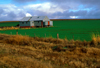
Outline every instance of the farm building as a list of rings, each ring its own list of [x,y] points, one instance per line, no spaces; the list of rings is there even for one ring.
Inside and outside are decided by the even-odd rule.
[[[30,17],[25,17],[21,20],[19,24],[20,28],[31,27],[42,27],[53,26],[53,21],[49,21],[51,20],[46,16],[34,16]]]

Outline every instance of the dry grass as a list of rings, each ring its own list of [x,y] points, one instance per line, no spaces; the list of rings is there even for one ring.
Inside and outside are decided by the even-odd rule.
[[[13,27],[6,27],[0,28],[0,30],[11,30],[16,29],[14,30],[19,29],[19,27],[15,27],[11,26]],[[23,29],[30,29],[30,27],[28,28],[20,28]]]
[[[15,29],[19,29],[19,27],[15,27],[11,26],[13,27],[6,27],[0,28],[0,30],[10,30]]]
[[[0,67],[9,68],[79,68],[86,68],[84,67],[91,68],[95,68],[100,67],[99,62],[100,64],[100,48],[98,48],[96,47],[100,45],[98,43],[97,46],[91,46],[95,44],[92,44],[93,40],[89,42],[85,41],[78,41],[72,40],[68,41],[67,39],[63,40],[63,39],[44,38],[37,38],[39,37],[32,38],[27,36],[15,35],[6,35],[0,34],[0,42],[1,40],[0,47]]]
[[[19,44],[17,45],[23,44],[29,45],[29,43],[31,40],[29,37],[20,35],[15,35],[17,36],[10,36],[9,39],[5,39],[5,42],[8,43],[15,44]],[[25,42],[26,43],[24,43],[24,42]]]
[[[28,28],[20,28],[23,29],[30,29],[30,27]]]
[[[46,63],[44,63],[33,58],[22,56],[18,57],[20,56],[7,56],[0,58],[0,61],[5,63],[2,63],[7,65],[7,67],[12,68],[52,68],[52,66],[50,64]]]
[[[95,34],[97,35],[93,34],[92,37],[92,43],[96,46],[100,44],[100,35]]]

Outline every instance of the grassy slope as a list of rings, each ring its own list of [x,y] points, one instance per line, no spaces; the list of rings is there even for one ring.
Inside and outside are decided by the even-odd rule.
[[[84,67],[91,68],[99,68],[100,66],[100,46],[99,42],[97,45],[95,45],[91,42],[93,41],[89,42],[83,41],[85,42],[70,40],[72,41],[58,39],[58,43],[56,43],[57,41],[57,39],[50,38],[44,39],[46,38],[30,38],[26,36],[22,37],[24,36],[20,36],[18,35],[14,36],[4,35],[0,34],[0,68],[86,68]],[[68,48],[62,48],[66,46]],[[58,48],[53,48],[56,46]],[[100,43],[100,40],[99,41]]]
[[[33,29],[35,28],[29,29],[20,29],[18,30],[19,34],[25,35],[25,33],[30,36],[33,37],[34,37],[34,33],[37,35],[35,36],[41,37],[45,37],[45,32],[47,37],[53,36],[52,37],[56,38],[57,33],[59,33],[59,37],[64,39],[66,36],[68,40],[73,39],[73,35],[74,37],[74,39],[77,40],[85,40],[90,41],[93,33],[95,34],[99,34],[100,33],[100,29],[99,24],[100,26],[100,20],[62,20],[64,21],[61,20],[59,21],[53,21],[54,27],[46,28],[37,28]],[[5,33],[10,34],[12,31],[12,34],[16,34],[16,30],[7,30],[5,31],[0,31],[0,33]]]

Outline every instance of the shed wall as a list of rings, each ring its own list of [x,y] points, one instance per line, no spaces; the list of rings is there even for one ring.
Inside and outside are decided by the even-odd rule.
[[[46,21],[45,24],[46,27],[48,25],[48,21]]]
[[[37,26],[41,26],[41,21],[34,21],[34,25]]]
[[[34,21],[30,21],[30,25],[33,27],[35,26],[34,22],[35,23]]]
[[[53,21],[50,21],[50,26],[53,26]]]
[[[21,21],[19,25],[22,26],[30,26],[30,21]]]
[[[50,20],[46,15],[45,18],[44,17],[43,21],[50,21]]]

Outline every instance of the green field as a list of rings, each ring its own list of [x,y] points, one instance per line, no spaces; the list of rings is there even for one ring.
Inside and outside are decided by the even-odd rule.
[[[74,38],[74,40],[83,40],[81,41],[86,40],[88,41],[91,40],[93,32],[95,34],[100,34],[100,20],[62,20],[58,21],[53,21],[53,27],[45,28],[38,28],[24,29],[19,29],[18,32],[19,34],[24,35],[25,35],[25,32],[27,36],[28,35],[32,37],[34,37],[34,32],[36,36],[41,37],[45,37],[45,33],[46,35],[46,37],[51,37],[56,38],[58,32],[59,34],[59,36],[61,39],[68,38],[66,39],[70,40]],[[16,30],[6,30],[4,31],[0,31],[0,33],[11,34],[12,31],[12,34],[16,34]],[[1,27],[1,22],[0,25]]]
[[[19,24],[19,22],[0,22],[0,27],[8,27],[15,26]]]

